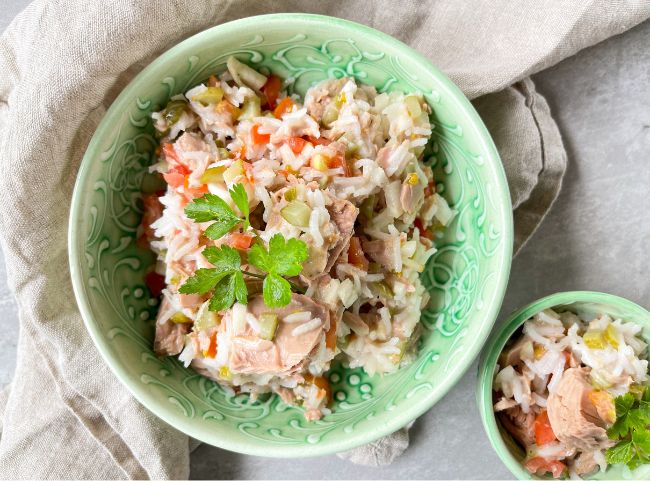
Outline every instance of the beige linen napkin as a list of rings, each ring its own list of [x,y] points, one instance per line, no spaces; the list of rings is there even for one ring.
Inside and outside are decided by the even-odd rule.
[[[438,65],[472,98],[493,135],[508,173],[516,222],[516,246],[521,246],[537,227],[558,193],[567,160],[558,130],[545,102],[527,76],[605,38],[628,29],[650,15],[650,2],[529,0],[451,1],[249,0],[237,2],[200,0],[151,1],[115,0],[108,2],[37,0],[18,17],[0,39],[0,238],[6,257],[10,285],[18,301],[20,317],[17,369],[11,389],[0,395],[2,417],[0,445],[0,476],[10,478],[187,478],[189,474],[189,439],[152,415],[131,397],[101,360],[86,331],[76,307],[69,278],[66,245],[66,230],[71,194],[78,166],[92,133],[111,102],[132,77],[161,52],[198,31],[242,16],[284,11],[304,11],[346,17],[375,27],[408,43]],[[388,463],[408,445],[408,434],[404,429],[392,436],[344,455],[356,462],[375,464]]]

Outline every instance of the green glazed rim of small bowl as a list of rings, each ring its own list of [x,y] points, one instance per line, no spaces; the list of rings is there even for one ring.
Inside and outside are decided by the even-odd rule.
[[[427,411],[451,389],[467,370],[479,352],[494,323],[502,302],[510,272],[513,238],[513,222],[507,180],[496,148],[485,126],[476,111],[458,87],[423,56],[401,42],[388,35],[361,24],[327,16],[307,14],[273,14],[245,18],[216,26],[192,36],[163,53],[138,74],[114,101],[96,130],[80,166],[72,198],[69,222],[68,243],[71,277],[76,299],[86,327],[98,350],[115,375],[130,391],[137,400],[160,418],[175,428],[201,441],[240,453],[276,457],[299,457],[332,454],[374,441],[401,428]],[[180,416],[175,416],[148,398],[145,388],[131,372],[114,362],[99,325],[93,319],[92,311],[80,265],[84,254],[76,240],[79,235],[80,217],[83,211],[81,205],[90,172],[90,164],[98,155],[99,139],[110,133],[139,83],[151,73],[160,69],[177,55],[215,36],[217,32],[221,36],[238,33],[245,28],[252,31],[261,23],[284,23],[289,30],[293,21],[322,27],[335,26],[351,30],[401,52],[404,56],[424,65],[431,74],[439,80],[440,91],[452,98],[458,111],[470,120],[486,160],[493,164],[495,188],[502,200],[496,208],[502,229],[503,241],[495,254],[499,259],[498,274],[494,281],[495,295],[485,300],[481,316],[483,321],[472,335],[476,340],[457,356],[453,365],[431,393],[406,409],[400,410],[370,429],[325,447],[318,445],[298,445],[288,449],[271,446],[267,448],[213,435],[207,435],[205,431],[196,428]]]
[[[501,460],[516,478],[521,480],[540,479],[531,475],[514,456],[506,444],[500,431],[493,409],[492,387],[498,359],[504,347],[513,334],[521,327],[524,322],[537,313],[545,309],[576,303],[595,303],[607,305],[622,309],[629,313],[633,313],[646,321],[643,327],[647,329],[650,325],[650,312],[630,300],[611,294],[589,291],[570,291],[556,293],[537,300],[514,312],[503,324],[499,329],[495,330],[483,349],[479,363],[476,395],[478,407],[483,426],[492,446]]]

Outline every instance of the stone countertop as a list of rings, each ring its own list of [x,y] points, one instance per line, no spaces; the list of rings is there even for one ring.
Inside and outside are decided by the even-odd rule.
[[[550,293],[567,290],[598,290],[623,296],[650,308],[650,284],[647,280],[650,263],[646,250],[650,244],[650,97],[648,82],[650,71],[650,21],[630,31],[584,51],[534,77],[537,87],[547,98],[563,135],[569,158],[569,165],[561,196],[539,230],[514,260],[508,289],[499,320],[518,307]],[[411,433],[411,448],[391,466],[380,468],[360,467],[332,457],[291,460],[271,459],[242,455],[203,445],[191,455],[192,478],[297,479],[424,479],[428,478],[485,479],[508,479],[513,478],[493,451],[483,431],[475,402],[476,362],[445,398],[415,423]],[[9,383],[14,372],[18,325],[17,307],[7,286],[4,259],[0,257],[0,386]],[[7,0],[0,10],[0,32],[26,4],[27,0]]]

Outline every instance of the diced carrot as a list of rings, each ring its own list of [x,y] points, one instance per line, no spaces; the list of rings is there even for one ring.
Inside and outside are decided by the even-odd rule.
[[[538,456],[530,459],[525,463],[525,468],[532,474],[536,473],[541,474],[548,472],[552,474],[555,479],[559,478],[566,469],[566,465],[560,461],[554,460],[548,460]]]
[[[217,352],[217,344],[216,331],[211,334],[210,339],[210,343],[208,349],[203,352],[204,357],[210,358],[214,358],[216,356]]]
[[[327,395],[328,403],[331,403],[332,397],[331,387],[326,377],[320,376],[314,376],[308,372],[304,377],[306,383],[313,384],[319,388],[323,393],[326,397]]]
[[[228,240],[228,245],[236,249],[241,250],[247,250],[251,245],[253,238],[253,236],[249,234],[235,233],[231,233]]]
[[[314,145],[327,145],[331,143],[331,140],[328,139],[323,137],[316,138],[312,136],[307,136],[307,140],[313,144]]]
[[[208,82],[207,82],[209,87],[214,87],[218,85],[218,80],[216,76],[214,75],[210,75],[209,79],[208,77]]]
[[[266,98],[267,104],[270,109],[274,109],[276,106],[278,97],[282,87],[282,80],[278,77],[272,74],[267,80],[261,90],[264,94]]]
[[[238,117],[240,113],[240,109],[232,104],[227,100],[223,99],[215,106],[215,111],[220,114],[227,113],[234,119]]]
[[[251,129],[251,138],[254,144],[265,144],[269,142],[270,140],[271,135],[269,134],[263,134],[259,133],[259,125],[255,124]]]
[[[350,240],[348,251],[348,263],[352,264],[358,267],[363,270],[368,271],[369,262],[366,258],[361,247],[361,243],[359,237],[353,236]]]
[[[337,327],[337,323],[335,318],[332,315],[330,318],[330,327],[326,334],[326,347],[331,350],[335,350],[337,337],[336,335]]]
[[[247,149],[246,151],[246,147],[243,143],[240,148],[234,152],[234,158],[244,160],[246,157]]]
[[[308,142],[304,139],[300,137],[291,137],[287,142],[291,150],[296,154],[297,154],[301,153],[307,143]]]
[[[547,444],[556,440],[556,437],[552,429],[548,415],[547,410],[542,410],[535,420],[534,425],[536,444],[540,446]]]
[[[281,118],[285,114],[291,111],[294,104],[290,97],[284,97],[274,109],[273,113],[276,118]]]
[[[204,184],[198,187],[189,188],[191,187],[186,187],[186,192],[193,198],[198,197],[204,194],[209,192],[208,184]]]
[[[171,172],[163,173],[163,177],[166,182],[173,188],[177,188],[185,184],[185,175],[175,172],[169,171]]]
[[[166,287],[165,278],[161,275],[153,271],[146,274],[144,280],[147,287],[152,297],[158,297],[162,294],[162,290]]]

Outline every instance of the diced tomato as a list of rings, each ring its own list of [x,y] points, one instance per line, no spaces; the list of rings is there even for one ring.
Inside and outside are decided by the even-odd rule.
[[[555,441],[556,437],[552,429],[548,415],[547,410],[542,410],[535,420],[534,424],[536,443],[539,446]]]
[[[279,174],[286,178],[288,177],[289,173],[289,171],[285,169],[281,169],[277,171],[278,173]]]
[[[284,97],[274,109],[273,113],[276,118],[281,118],[285,114],[290,111],[294,104],[290,97]]]
[[[203,352],[204,356],[204,357],[213,358],[216,356],[217,352],[217,340],[216,335],[217,335],[216,331],[211,334],[210,339],[210,343],[208,349]]]
[[[163,144],[162,149],[168,162],[173,161],[171,162],[180,164],[180,160],[177,155],[173,146],[174,145],[170,143],[167,143]]]
[[[253,236],[249,234],[235,233],[231,233],[229,237],[228,244],[232,247],[239,250],[245,250],[250,248],[253,238]]]
[[[185,175],[180,173],[174,172],[166,172],[168,173],[163,173],[163,177],[166,182],[173,188],[177,188],[184,185],[185,181]]]
[[[308,142],[304,139],[299,137],[291,137],[287,142],[290,148],[293,152],[293,153],[297,154],[301,153],[307,143]]]
[[[316,138],[312,136],[307,136],[307,140],[313,144],[314,145],[327,145],[331,143],[331,140],[328,139],[323,137]]]
[[[344,157],[340,155],[338,155],[330,159],[328,163],[328,168],[336,168],[341,167],[346,177],[351,177],[351,171],[348,163]]]
[[[153,271],[146,274],[144,280],[147,287],[152,297],[158,297],[162,294],[162,290],[166,287],[165,278],[161,275]]]
[[[566,469],[566,465],[560,461],[554,460],[548,460],[538,456],[530,459],[525,463],[525,468],[532,474],[543,474],[550,472],[555,479],[559,478]]]
[[[330,327],[326,334],[326,347],[331,350],[334,350],[336,347],[336,339],[337,323],[335,318],[332,315],[330,318]]]
[[[369,262],[366,258],[361,247],[361,243],[359,237],[353,236],[350,240],[348,251],[348,263],[352,264],[364,270],[368,271]]]
[[[329,382],[326,377],[320,376],[314,376],[308,372],[304,377],[306,383],[314,384],[316,386],[323,392],[323,395],[326,395],[328,399],[328,403],[332,401],[332,396],[331,387]]]
[[[276,106],[278,97],[282,87],[282,80],[278,77],[272,74],[267,80],[261,90],[264,94],[266,98],[267,104],[270,109],[274,109]]]
[[[423,221],[419,217],[414,220],[414,226],[419,229],[420,236],[426,238],[430,240],[433,240],[433,233],[429,230],[424,228]]]
[[[270,140],[270,134],[263,134],[259,133],[259,125],[255,124],[251,129],[251,138],[254,144],[265,144],[269,142]]]

